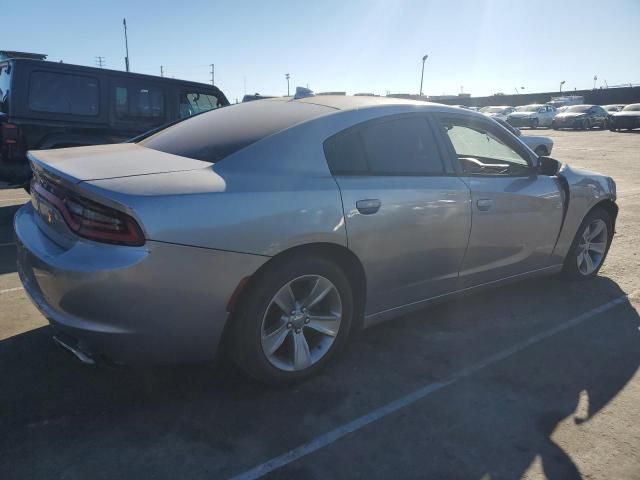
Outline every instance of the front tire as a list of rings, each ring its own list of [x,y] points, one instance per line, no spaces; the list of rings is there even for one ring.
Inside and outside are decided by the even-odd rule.
[[[539,124],[539,120],[536,118],[535,118],[531,121],[530,126],[530,128],[535,130],[536,129],[538,128]]]
[[[564,263],[563,274],[568,279],[581,281],[591,279],[597,275],[604,262],[611,244],[614,223],[610,214],[602,208],[596,208],[589,213],[580,225]]]
[[[248,375],[261,382],[273,385],[281,385],[303,380],[312,376],[324,368],[347,341],[352,323],[354,307],[352,288],[344,272],[332,261],[320,257],[295,254],[271,264],[252,281],[232,324],[231,353],[237,365]]]

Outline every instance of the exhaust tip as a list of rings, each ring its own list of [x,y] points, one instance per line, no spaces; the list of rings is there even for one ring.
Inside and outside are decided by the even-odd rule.
[[[70,352],[78,359],[83,363],[93,365],[97,362],[88,354],[81,351],[78,347],[74,346],[69,342],[62,339],[58,336],[52,336],[55,343],[64,349]]]

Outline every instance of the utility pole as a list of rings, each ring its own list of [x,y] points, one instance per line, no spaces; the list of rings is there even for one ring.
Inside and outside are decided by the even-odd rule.
[[[161,64],[160,69],[160,76],[163,77],[164,77],[164,74],[163,67]]]
[[[287,81],[287,96],[291,95],[290,94],[289,82],[290,78],[290,74],[286,72],[285,77]]]
[[[422,71],[421,76],[420,87],[419,96],[422,97],[423,93],[423,84],[424,70],[425,62],[428,57],[428,54],[422,57]]]
[[[210,72],[211,76],[211,84],[214,85],[215,85],[214,80],[214,63],[210,64],[211,70]]]
[[[99,68],[103,68],[106,64],[106,62],[105,57],[101,56],[96,56],[95,58],[96,64]]]
[[[561,95],[562,92],[562,86],[567,82],[564,80],[560,82],[560,84],[559,89]]]
[[[126,51],[125,62],[126,72],[130,71],[129,55],[128,48],[128,44],[127,31],[126,18],[123,18],[124,33],[125,39],[125,45]]]
[[[596,87],[597,78],[598,79],[597,75],[594,75],[593,80],[593,87],[594,91]]]

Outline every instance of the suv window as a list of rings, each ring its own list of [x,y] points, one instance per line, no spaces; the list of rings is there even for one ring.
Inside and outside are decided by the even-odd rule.
[[[47,112],[89,116],[96,116],[99,112],[99,87],[97,78],[86,76],[39,71],[31,73],[28,103],[31,110],[39,112]]]
[[[200,113],[214,109],[222,106],[219,100],[215,95],[203,93],[194,92],[192,93],[183,93],[180,98],[180,118],[185,118]]]
[[[342,132],[328,139],[324,144],[325,152],[330,169],[334,174],[353,175],[433,175],[444,174],[443,166],[433,133],[424,117],[413,116],[370,121]]]
[[[115,116],[121,120],[158,119],[158,123],[162,123],[164,116],[164,93],[162,89],[154,87],[150,87],[139,85],[117,85],[114,90]]]
[[[10,82],[10,67],[9,63],[4,65],[0,65],[0,113],[8,113],[9,94]]]
[[[527,158],[508,145],[508,141],[490,127],[481,124],[471,123],[461,119],[442,119],[443,126],[456,154],[463,173],[469,175],[502,175],[521,176],[530,174],[529,163]]]

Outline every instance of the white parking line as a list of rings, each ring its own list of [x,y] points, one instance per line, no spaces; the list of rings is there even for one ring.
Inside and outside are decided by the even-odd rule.
[[[355,432],[424,398],[473,374],[510,357],[529,347],[578,325],[595,316],[611,309],[627,301],[628,297],[635,296],[640,290],[630,294],[617,297],[617,298],[533,336],[454,374],[443,382],[431,383],[403,397],[396,400],[314,439],[232,478],[231,480],[254,480],[334,443],[351,433]]]
[[[10,242],[6,243],[0,243],[0,247],[2,247],[13,246],[17,244],[14,242]]]
[[[0,294],[2,294],[17,291],[23,290],[23,287],[13,287],[15,288],[3,289],[5,290],[0,290]]]
[[[21,197],[19,198],[0,198],[0,202],[19,201],[26,201],[30,200],[30,197]]]

